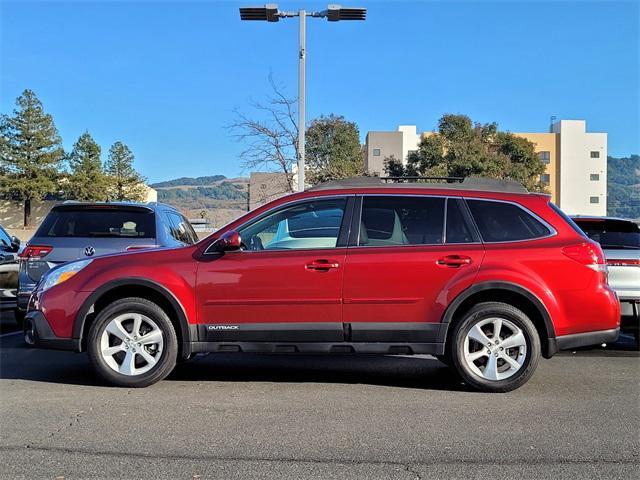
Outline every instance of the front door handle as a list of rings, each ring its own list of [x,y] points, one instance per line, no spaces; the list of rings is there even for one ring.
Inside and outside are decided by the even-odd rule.
[[[320,259],[316,259],[309,263],[305,267],[306,269],[311,271],[326,272],[330,270],[339,268],[339,263],[334,260]]]
[[[466,265],[470,265],[472,262],[472,258],[464,255],[448,255],[437,260],[437,264],[441,266],[445,266],[451,268],[459,268]]]

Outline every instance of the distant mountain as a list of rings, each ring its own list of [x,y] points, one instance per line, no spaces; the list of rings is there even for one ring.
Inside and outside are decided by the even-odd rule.
[[[185,186],[206,186],[214,184],[226,179],[225,175],[212,175],[214,176],[191,177],[183,177],[172,180],[151,184],[150,186],[155,189]]]
[[[608,215],[633,219],[640,219],[640,156],[636,155],[631,155],[630,157],[622,158],[608,157]]]
[[[184,177],[152,184],[150,186],[157,190],[158,201],[172,205],[182,211],[190,218],[201,218],[203,214],[213,226],[218,227],[241,215],[247,211],[248,178],[235,178],[229,179],[222,175],[199,177]]]

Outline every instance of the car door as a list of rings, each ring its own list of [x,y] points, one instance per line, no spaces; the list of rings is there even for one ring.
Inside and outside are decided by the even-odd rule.
[[[471,285],[482,261],[484,251],[462,199],[422,195],[417,196],[395,195],[367,195],[360,198],[354,213],[352,230],[359,232],[351,235],[344,276],[344,322],[350,324],[352,342],[404,342],[427,343],[436,342],[440,322],[446,306],[461,291]]]
[[[205,338],[209,341],[309,341],[326,342],[343,340],[342,313],[342,287],[348,228],[354,197],[342,196],[300,201],[276,208],[238,228],[244,246],[241,250],[220,255],[212,251],[206,251],[198,267],[196,294],[199,310],[198,319]]]

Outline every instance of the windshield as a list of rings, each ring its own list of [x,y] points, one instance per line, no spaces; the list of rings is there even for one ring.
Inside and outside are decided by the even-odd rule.
[[[640,227],[635,223],[630,221],[606,219],[583,219],[575,218],[574,220],[589,238],[599,243],[603,248],[616,249],[640,249]]]

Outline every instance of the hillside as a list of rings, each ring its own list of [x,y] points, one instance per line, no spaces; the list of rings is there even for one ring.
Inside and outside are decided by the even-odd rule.
[[[640,219],[640,156],[636,155],[631,155],[630,157],[620,158],[608,157],[608,215],[626,218],[636,219]]]
[[[156,183],[149,185],[158,191],[158,201],[173,205],[190,218],[200,218],[204,214],[211,224],[218,227],[245,213],[247,209],[247,188],[248,180],[244,178],[227,179],[224,175],[214,175],[199,177],[185,177]]]
[[[191,177],[183,177],[167,181],[155,183],[156,184],[149,185],[155,189],[157,189],[184,186],[196,186],[211,185],[218,182],[223,181],[227,178],[223,175],[213,175],[215,176]]]

